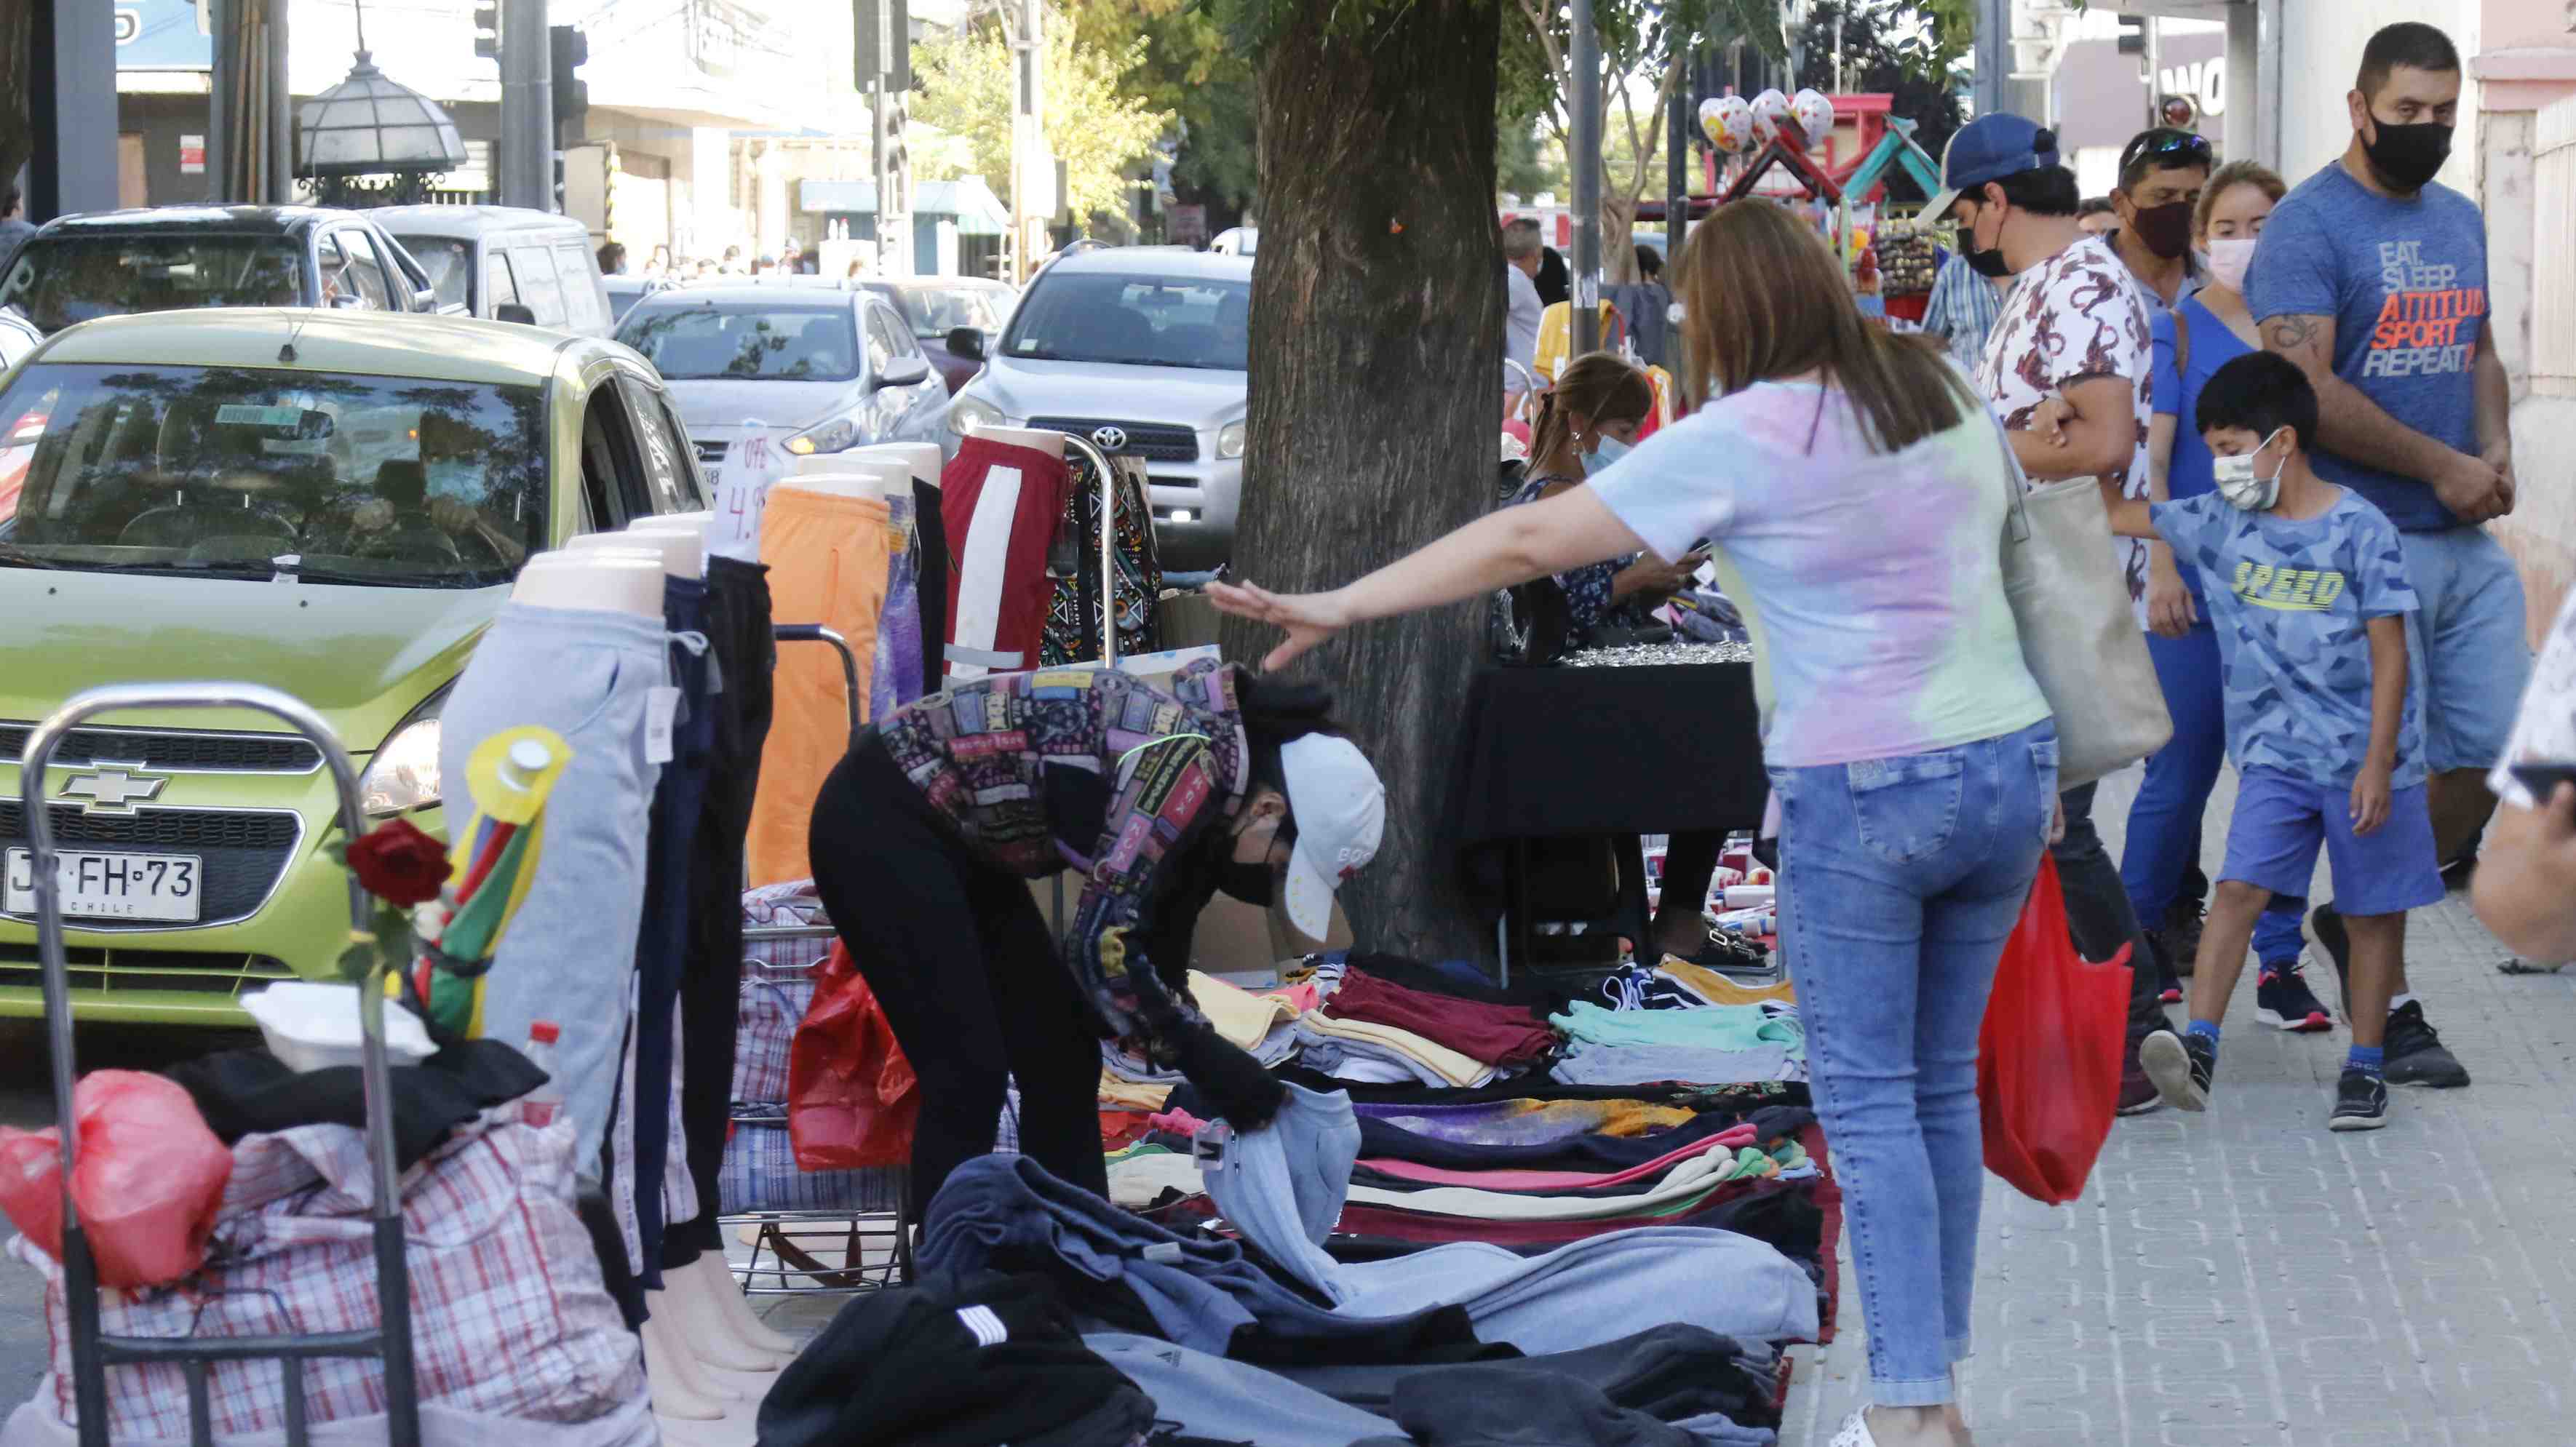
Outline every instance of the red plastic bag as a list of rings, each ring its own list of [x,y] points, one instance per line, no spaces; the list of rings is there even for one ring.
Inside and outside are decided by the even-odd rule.
[[[80,1080],[73,1096],[80,1141],[72,1192],[103,1287],[131,1288],[164,1284],[188,1276],[200,1266],[233,1165],[232,1153],[210,1132],[186,1090],[168,1079],[147,1073],[103,1069]],[[58,1132],[52,1128],[31,1132],[0,1128],[0,1210],[47,1253],[60,1259],[61,1243]]]
[[[2108,963],[2086,963],[2072,949],[2055,861],[2043,854],[2031,894],[2003,953],[1981,1032],[1978,1080],[1986,1168],[2023,1193],[2046,1204],[2061,1204],[2079,1197],[2115,1116],[2131,988],[2128,946]]]
[[[920,1103],[917,1079],[880,1007],[844,946],[836,942],[828,959],[814,971],[816,992],[790,1043],[788,1128],[799,1168],[807,1172],[907,1165]]]

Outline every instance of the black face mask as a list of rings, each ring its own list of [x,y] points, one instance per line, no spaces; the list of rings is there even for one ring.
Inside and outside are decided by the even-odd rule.
[[[1266,861],[1259,863],[1245,863],[1229,857],[1219,863],[1216,874],[1218,888],[1229,896],[1245,903],[1266,907],[1273,904],[1276,891],[1276,875]]]
[[[2450,155],[2454,126],[2430,122],[2404,125],[2389,123],[2372,118],[2377,139],[2364,139],[2363,145],[2372,168],[2391,191],[2414,193],[2435,177]]]
[[[2169,261],[2184,255],[2190,246],[2195,202],[2182,201],[2135,211],[2130,227],[2140,242],[2156,257]]]
[[[1973,224],[1961,223],[1956,228],[1955,249],[1981,275],[1991,279],[2001,279],[2011,275],[2010,266],[2000,246],[1980,250],[1975,246]]]

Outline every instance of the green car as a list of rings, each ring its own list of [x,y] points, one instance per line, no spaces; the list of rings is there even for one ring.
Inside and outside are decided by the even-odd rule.
[[[239,680],[280,688],[317,708],[357,759],[367,812],[441,831],[438,710],[527,556],[576,534],[705,505],[688,439],[652,367],[617,343],[464,318],[244,308],[99,319],[58,333],[8,374],[0,392],[0,700],[0,1017],[42,1015],[19,758],[33,724],[85,688],[142,681]],[[77,1019],[171,1024],[247,1025],[237,997],[269,980],[323,976],[347,943],[345,876],[324,852],[337,835],[333,786],[314,747],[263,715],[190,712],[112,714],[66,738],[48,771]]]

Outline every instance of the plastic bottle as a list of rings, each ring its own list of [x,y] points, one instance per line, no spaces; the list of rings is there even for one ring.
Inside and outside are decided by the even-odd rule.
[[[545,1073],[547,1079],[520,1101],[521,1118],[529,1125],[542,1128],[551,1124],[560,1112],[563,1096],[557,1073],[554,1048],[559,1038],[559,1027],[552,1021],[539,1020],[532,1022],[529,1037],[523,1052],[532,1064]]]

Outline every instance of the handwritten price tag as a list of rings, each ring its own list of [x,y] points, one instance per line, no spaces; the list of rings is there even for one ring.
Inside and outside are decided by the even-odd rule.
[[[760,527],[769,488],[783,470],[783,456],[771,442],[767,425],[755,417],[742,422],[742,439],[729,450],[718,479],[710,547],[717,555],[757,563],[760,549]]]

